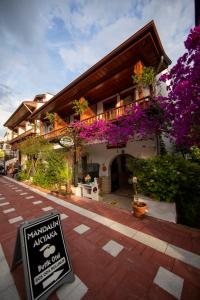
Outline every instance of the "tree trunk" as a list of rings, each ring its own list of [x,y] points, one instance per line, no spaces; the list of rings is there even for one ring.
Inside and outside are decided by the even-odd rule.
[[[76,146],[74,143],[74,147],[73,160],[73,183],[75,187],[77,186],[78,182],[78,166],[77,159],[76,150]]]

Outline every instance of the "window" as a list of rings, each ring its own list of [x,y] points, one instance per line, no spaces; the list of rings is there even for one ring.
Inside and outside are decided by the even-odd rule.
[[[133,90],[125,92],[126,93],[122,93],[121,98],[124,99],[123,102],[124,105],[127,105],[135,101],[136,99],[136,91],[134,88]]]
[[[93,182],[95,177],[98,178],[99,176],[99,164],[97,163],[90,163],[88,164],[87,165],[87,175],[88,173],[91,177],[91,178]]]
[[[53,131],[54,127],[52,123],[46,122],[44,124],[44,134],[48,133],[49,132]]]
[[[70,123],[70,116],[68,115],[67,117],[66,115],[63,119],[66,123]]]
[[[110,110],[116,107],[117,101],[117,100],[118,99],[114,98],[112,99],[111,99],[107,101],[103,102],[103,110],[106,111]]]
[[[73,117],[74,121],[80,121],[80,115],[78,115],[74,114]]]

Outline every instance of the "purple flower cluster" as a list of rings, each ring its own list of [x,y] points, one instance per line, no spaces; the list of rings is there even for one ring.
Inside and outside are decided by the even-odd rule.
[[[135,136],[143,138],[146,138],[156,133],[159,134],[160,132],[161,125],[163,122],[159,107],[156,103],[151,102],[148,108],[144,109],[137,104],[134,104],[131,108],[127,109],[124,115],[119,117],[115,121],[95,120],[92,124],[88,124],[85,122],[78,122],[74,123],[74,127],[78,129],[79,134],[82,139],[88,142],[91,142],[96,140],[108,142],[111,145],[116,146],[120,143],[127,143],[128,139]]]
[[[166,82],[166,80],[170,80],[170,85],[168,87],[168,97],[160,97],[157,99],[161,106],[164,112],[166,122],[168,123],[168,128],[171,135],[175,140],[177,145],[183,145],[189,148],[193,145],[200,146],[200,25],[191,30],[185,43],[186,51],[178,60],[176,65],[172,68],[168,74],[160,77],[160,80]]]

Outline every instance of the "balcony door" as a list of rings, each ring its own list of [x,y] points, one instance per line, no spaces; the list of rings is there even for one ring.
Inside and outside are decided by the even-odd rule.
[[[44,134],[46,134],[52,131],[53,131],[54,127],[54,125],[52,123],[48,122],[44,122]]]
[[[103,110],[104,112],[115,108],[117,103],[117,99],[115,98],[108,100],[104,102],[103,103]]]

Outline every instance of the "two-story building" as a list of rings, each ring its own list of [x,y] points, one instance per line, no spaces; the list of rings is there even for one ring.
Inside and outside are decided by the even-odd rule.
[[[12,152],[14,159],[7,162],[8,165],[18,160],[23,162],[23,158],[21,156],[18,148],[18,144],[25,139],[32,136],[35,136],[37,133],[40,134],[38,121],[33,122],[29,120],[30,117],[33,112],[41,107],[45,103],[53,97],[53,95],[49,93],[42,93],[44,94],[39,94],[35,96],[33,100],[27,100],[22,102],[13,113],[5,123],[4,126],[7,127],[6,137],[7,143],[11,146]]]
[[[145,107],[151,98],[151,86],[139,91],[134,85],[132,75],[139,74],[142,70],[143,66],[152,66],[158,74],[169,66],[170,60],[165,53],[155,26],[153,20],[140,30],[72,82],[41,107],[32,113],[31,120],[40,120],[40,134],[52,142],[57,143],[64,134],[63,128],[67,127],[73,121],[78,117],[74,115],[73,104],[74,100],[83,97],[88,100],[89,106],[87,109],[80,117],[80,121],[86,121],[91,124],[93,121],[101,119],[106,120],[114,120],[125,112],[126,107],[137,101],[140,105]],[[128,156],[141,158],[145,158],[153,156],[157,154],[157,142],[154,135],[148,140],[139,140],[131,139],[124,145],[119,145],[115,148],[111,147],[106,143],[102,142],[98,142],[85,144],[83,154],[79,164],[82,169],[82,175],[88,174],[101,178],[102,186],[102,191],[108,193],[117,189],[126,187],[129,174],[126,164]],[[55,119],[53,128],[48,126],[46,118],[46,113],[55,113]]]
[[[127,40],[111,52],[54,96],[46,102],[40,107],[36,106],[36,101],[22,103],[5,124],[8,128],[12,129],[13,133],[12,145],[25,137],[35,133],[39,123],[39,134],[56,145],[58,145],[61,138],[66,135],[65,130],[77,117],[74,112],[73,103],[75,99],[85,98],[88,102],[89,106],[84,113],[80,115],[80,121],[88,122],[90,124],[96,120],[114,120],[125,113],[126,109],[136,102],[142,107],[146,107],[151,99],[152,90],[150,86],[141,90],[136,88],[133,82],[133,76],[141,73],[144,66],[152,66],[155,70],[157,74],[166,69],[171,62],[164,50],[159,37],[155,24],[151,21]],[[89,173],[92,177],[99,177],[101,180],[101,186],[102,192],[106,193],[127,187],[129,173],[127,167],[127,161],[128,157],[146,158],[151,157],[157,154],[157,141],[155,135],[147,140],[135,139],[131,139],[125,144],[117,145],[117,147],[111,147],[106,142],[95,141],[95,143],[85,143],[83,147],[82,156],[78,161],[79,167],[79,181],[85,175]],[[47,114],[53,114],[54,118],[53,123],[48,121]],[[35,124],[34,129],[28,127],[29,123]]]

